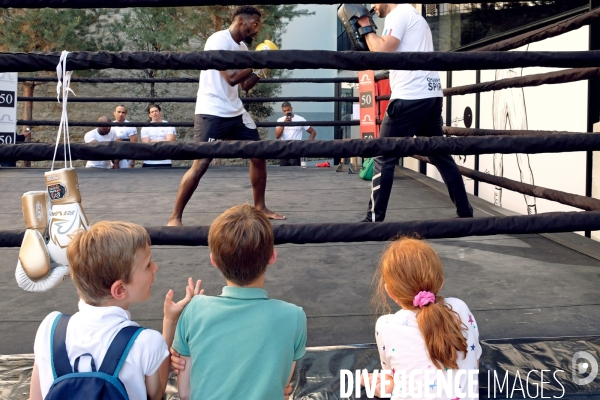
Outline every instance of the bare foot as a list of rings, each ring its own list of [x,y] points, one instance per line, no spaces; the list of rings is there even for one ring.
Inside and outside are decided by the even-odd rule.
[[[265,208],[261,210],[264,214],[266,214],[269,219],[278,220],[285,220],[286,218],[284,215],[278,214],[269,210],[270,209]]]
[[[167,225],[168,226],[183,226],[181,219],[175,218],[171,218],[173,219],[170,219]]]

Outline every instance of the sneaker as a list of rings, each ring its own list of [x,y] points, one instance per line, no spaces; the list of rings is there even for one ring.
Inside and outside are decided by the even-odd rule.
[[[329,168],[330,166],[330,165],[329,161],[325,161],[321,163],[317,163],[316,166],[316,167],[325,168]]]

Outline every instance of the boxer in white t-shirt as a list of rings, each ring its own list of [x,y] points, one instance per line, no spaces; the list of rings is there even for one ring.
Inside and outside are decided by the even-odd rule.
[[[86,133],[84,137],[84,142],[89,143],[113,141],[117,140],[115,131],[109,126],[106,126],[100,127]],[[87,161],[86,168],[118,169],[119,165],[118,160],[97,161],[93,160]],[[109,118],[105,116],[101,116],[98,120],[98,122],[107,123],[111,122]]]
[[[439,76],[436,71],[408,71],[390,70],[391,98],[380,131],[380,137],[443,136],[441,111],[443,103],[442,90]],[[434,51],[430,28],[424,18],[409,4],[389,4],[373,4],[373,8],[379,17],[385,19],[383,36],[379,37],[372,29],[362,29],[369,32],[363,35],[370,50],[380,52],[429,52]],[[379,222],[384,220],[394,177],[394,169],[398,162],[397,157],[375,157],[370,205],[364,222]],[[451,155],[429,155],[430,161],[439,171],[448,189],[450,197],[456,207],[458,217],[473,217],[473,211],[468,200],[462,177]],[[362,27],[371,26],[369,16],[362,16],[357,23]]]
[[[260,139],[255,123],[244,108],[238,93],[238,85],[243,90],[248,91],[258,83],[259,78],[250,67],[245,69],[220,71],[216,70],[202,70],[200,75],[194,123],[194,142],[208,142],[227,139],[256,141]],[[250,6],[239,6],[234,11],[230,28],[215,33],[207,39],[204,50],[248,51],[247,44],[259,34],[261,22],[261,12],[255,8]],[[212,159],[207,158],[194,161],[191,167],[182,178],[168,226],[180,226],[184,209],[197,187],[200,180],[207,170]],[[253,188],[254,206],[272,219],[285,219],[285,216],[270,211],[265,204],[265,194],[267,175],[265,159],[251,158],[250,163],[250,180]]]
[[[138,142],[137,130],[135,127],[127,126],[116,126],[112,128],[116,134],[118,139],[122,141]],[[130,122],[126,119],[127,113],[126,107],[122,105],[118,105],[113,113],[115,118],[114,122]],[[135,160],[121,159],[123,160],[119,160],[119,168],[123,169],[126,168],[133,168],[135,164]]]
[[[145,143],[168,141],[176,141],[176,128],[163,125],[166,121],[162,119],[162,108],[158,105],[152,104],[148,106],[148,113],[152,123],[162,123],[158,126],[154,127],[143,127],[141,130],[141,141]],[[142,167],[172,167],[172,161],[168,159],[166,160],[144,160]]]
[[[317,134],[314,128],[308,126],[280,126],[276,127],[275,135],[276,139],[287,140],[302,140],[303,131],[307,131],[310,135],[308,140],[314,140]],[[290,103],[286,101],[282,103],[282,112],[284,116],[279,118],[276,122],[294,122],[307,121],[304,118],[293,113],[293,109]],[[300,158],[295,158],[293,159],[280,159],[280,166],[300,166]]]

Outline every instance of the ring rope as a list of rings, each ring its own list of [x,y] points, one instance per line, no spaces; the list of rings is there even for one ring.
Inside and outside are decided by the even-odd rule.
[[[593,198],[569,193],[516,181],[503,177],[496,176],[457,165],[459,170],[462,175],[477,181],[484,182],[490,184],[523,194],[545,199],[589,211],[600,210],[600,200]],[[415,155],[411,157],[432,164],[428,157]]]
[[[275,244],[300,244],[341,242],[346,243],[373,241],[387,241],[402,235],[416,234],[425,239],[456,238],[470,236],[485,236],[501,234],[529,234],[600,230],[600,211],[586,211],[584,212],[555,212],[526,216],[512,216],[454,219],[409,221],[403,222],[358,223],[285,224],[273,226]],[[151,238],[151,245],[207,246],[209,226],[171,227],[145,227]],[[0,247],[19,247],[22,243],[24,230],[0,230]]]
[[[498,80],[468,85],[447,88],[443,90],[443,96],[451,96],[494,91],[509,88],[529,87],[547,84],[555,84],[572,82],[591,79],[600,77],[600,68],[577,68],[552,72]],[[293,102],[359,102],[359,97],[336,96],[330,97],[298,96],[296,97],[239,97],[243,103],[256,103],[261,102],[270,103],[286,101]],[[193,103],[197,101],[197,97],[81,97],[69,100],[73,102],[153,102]],[[17,101],[44,102],[54,101],[54,97],[32,97],[18,96]],[[390,95],[375,96],[375,100],[390,100]],[[329,78],[324,78],[323,83],[332,83]],[[354,78],[352,82],[358,82],[358,78]]]
[[[485,51],[505,51],[518,48],[527,44],[540,41],[549,38],[557,36],[570,31],[578,29],[584,25],[588,25],[594,22],[596,18],[600,17],[600,6],[588,12],[567,19],[530,32],[525,33],[505,40],[470,50],[474,52]]]
[[[250,51],[246,52],[218,50],[220,51],[178,52],[69,52],[69,68],[73,70],[94,69],[153,69],[162,70],[203,69],[215,69],[220,70],[245,68],[298,69],[342,69],[354,71],[388,69],[445,71],[443,70],[478,70],[529,67],[583,68],[600,66],[600,50],[564,52],[410,52],[391,53],[373,52],[310,50]],[[60,53],[0,53],[0,72],[18,72],[54,70],[60,58]]]
[[[270,122],[266,121],[254,123],[259,127],[294,126],[304,126],[308,125],[315,126],[356,126],[360,125],[360,121],[356,120],[350,121],[304,121],[300,122],[296,121],[288,122]],[[105,126],[120,126],[143,127],[154,126],[161,125],[161,123],[143,122],[130,122],[124,123],[114,122],[80,121],[69,121],[70,126],[98,127]],[[59,126],[60,121],[48,120],[17,120],[16,125],[25,126]],[[175,127],[194,127],[194,122],[169,121],[168,123],[162,123],[162,125]],[[381,124],[378,120],[377,124]]]
[[[73,102],[87,103],[106,102],[147,102],[164,103],[168,102],[177,103],[195,103],[198,97],[79,97],[68,101]],[[287,101],[292,102],[358,102],[359,97],[348,97],[334,96],[330,97],[320,96],[303,96],[281,97],[239,97],[243,103],[271,103]],[[55,97],[32,97],[18,96],[16,101],[48,102],[55,101]],[[382,98],[377,95],[376,100],[382,100],[389,99],[389,96]]]
[[[247,3],[240,0],[229,0],[225,2],[216,0],[203,0],[201,3],[196,0],[0,0],[0,8],[72,8],[76,9],[87,8],[118,8],[141,7],[173,7],[196,6],[233,5],[246,5]],[[338,4],[326,1],[312,0],[306,3],[298,3],[297,1],[285,0],[280,0],[275,4],[284,5],[313,4],[325,5]],[[257,5],[274,5],[273,0],[257,0],[252,4]],[[437,0],[421,0],[420,4],[438,4]],[[449,0],[445,3],[454,4],[463,4],[465,0]],[[521,2],[523,0],[502,0],[503,3]]]
[[[100,78],[92,78],[82,77],[80,78],[72,78],[70,82],[87,83],[193,83],[198,84],[198,78],[110,78],[106,77]],[[260,80],[260,83],[358,83],[358,77],[332,77],[330,78],[265,78]],[[52,82],[56,79],[49,77],[39,77],[19,76],[17,82]]]
[[[354,139],[334,140],[284,141],[279,140],[208,142],[201,143],[189,142],[165,142],[147,143],[115,142],[90,143],[86,144],[78,143],[71,144],[71,151],[74,159],[89,160],[124,159],[159,160],[167,158],[177,160],[190,160],[204,158],[254,158],[273,159],[307,157],[351,157],[356,156],[369,157],[378,156],[401,157],[442,153],[459,155],[492,154],[496,153],[511,154],[518,148],[520,153],[534,154],[600,150],[600,134],[557,134],[542,136],[512,136],[382,138],[375,140]],[[38,161],[52,159],[52,145],[45,143],[0,145],[0,159],[7,161],[19,160]]]
[[[523,77],[509,78],[498,80],[448,88],[443,90],[444,96],[464,95],[469,94],[493,91],[509,88],[516,88],[538,86],[546,84],[555,84],[572,82],[596,78],[600,77],[600,68],[575,68],[571,69],[524,76]]]
[[[466,128],[443,126],[443,132],[447,135],[466,137],[467,136],[538,136],[561,135],[593,134],[588,132],[553,131],[545,130],[500,130],[484,129]]]

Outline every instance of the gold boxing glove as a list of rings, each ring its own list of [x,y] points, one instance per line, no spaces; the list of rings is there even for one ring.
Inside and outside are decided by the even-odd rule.
[[[279,50],[278,46],[273,42],[269,40],[265,40],[264,42],[259,44],[256,48],[255,51],[260,51]],[[270,70],[268,68],[265,68],[261,69],[254,69],[253,71],[260,79],[268,78],[270,74]]]
[[[66,255],[66,248],[72,239],[79,230],[89,230],[89,222],[80,203],[81,199],[76,171],[72,168],[65,168],[44,173],[48,195],[50,199],[52,207],[48,230],[49,234],[48,251],[52,260],[63,265],[68,265],[68,261]]]
[[[22,197],[22,208],[26,229],[24,237],[19,254],[19,261],[24,272],[30,279],[35,281],[44,277],[50,272],[50,257],[46,245],[46,238],[49,216],[50,204],[46,192],[42,191],[33,191],[25,193]]]
[[[25,193],[22,199],[23,211],[27,230],[21,247],[15,275],[18,285],[27,291],[40,292],[46,291],[59,285],[69,276],[69,268],[66,253],[66,248],[78,231],[88,229],[89,223],[80,204],[81,200],[76,171],[70,167],[45,173],[47,192],[31,192]]]

